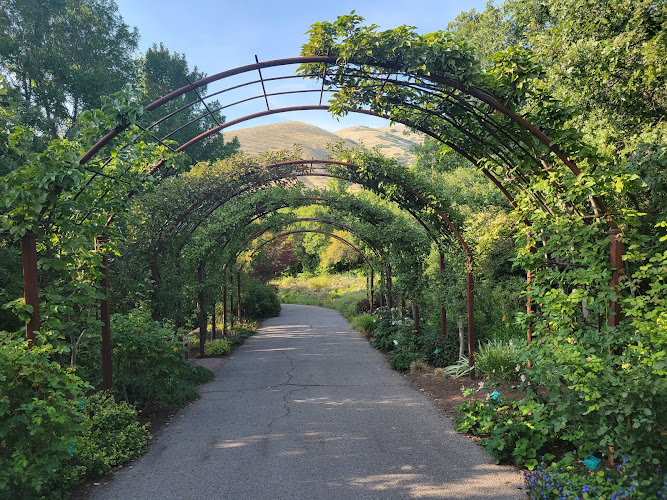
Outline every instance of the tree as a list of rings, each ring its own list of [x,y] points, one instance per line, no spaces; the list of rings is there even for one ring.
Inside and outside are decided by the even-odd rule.
[[[137,30],[124,23],[113,0],[3,0],[0,4],[0,72],[5,76],[13,97],[20,102],[18,109],[19,122],[34,129],[44,141],[68,135],[77,122],[80,114],[85,108],[100,108],[101,97],[117,91],[133,80],[135,71],[133,56],[139,37]]]
[[[193,92],[189,92],[160,107],[150,118],[155,122],[161,121],[151,130],[158,139],[166,138],[180,145],[212,127],[224,122],[225,118],[221,113],[214,110],[221,105],[216,101],[208,102],[205,106],[198,98],[206,94],[206,85]],[[205,77],[196,67],[190,71],[184,54],[172,53],[161,42],[158,47],[155,43],[139,61],[139,80],[147,104],[174,90]],[[222,134],[216,134],[193,145],[186,151],[193,163],[224,158],[239,150],[237,139],[225,144]],[[176,113],[169,117],[170,113]]]

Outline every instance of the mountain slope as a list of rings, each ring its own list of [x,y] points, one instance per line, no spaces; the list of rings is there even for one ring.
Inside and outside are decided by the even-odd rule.
[[[335,143],[343,139],[346,146],[355,148],[362,146],[369,149],[376,147],[386,156],[396,158],[401,164],[408,164],[415,158],[410,149],[414,144],[423,142],[423,135],[407,132],[407,127],[399,126],[372,128],[361,126],[351,127],[332,133],[315,126],[299,122],[291,121],[242,129],[225,133],[228,138],[236,136],[239,140],[242,151],[251,154],[256,154],[262,152],[286,149],[293,149],[296,143],[303,148],[303,159],[326,159],[328,155],[327,144]]]
[[[286,149],[291,151],[296,143],[303,148],[303,159],[326,159],[328,155],[327,144],[339,142],[340,137],[315,126],[299,122],[282,122],[274,124],[264,125],[234,131],[225,133],[227,137],[237,137],[240,143],[242,151],[249,154]],[[358,147],[355,141],[345,140],[347,147]]]

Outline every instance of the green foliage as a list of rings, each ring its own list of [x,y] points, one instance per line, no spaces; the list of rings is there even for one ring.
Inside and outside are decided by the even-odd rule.
[[[555,438],[547,432],[551,415],[538,406],[532,406],[530,402],[522,403],[515,401],[505,402],[504,396],[500,395],[495,398],[488,396],[484,402],[471,398],[462,404],[459,408],[460,415],[456,418],[457,430],[469,433],[480,437],[487,451],[501,461],[511,462],[532,470],[538,463],[537,458],[545,453],[550,440]]]
[[[225,339],[216,339],[207,341],[204,347],[204,354],[207,356],[223,356],[229,353],[230,349],[230,343]]]
[[[525,352],[526,344],[525,340],[511,340],[507,341],[497,340],[492,340],[480,344],[475,354],[475,365],[476,373],[488,379],[498,381],[518,381],[520,376],[519,372],[516,368],[521,366],[525,356]]]
[[[45,2],[30,0],[11,0],[3,3],[3,12],[0,18],[0,66],[2,74],[11,75],[12,91],[20,101],[18,122],[37,131],[42,138],[54,139],[63,135],[75,126],[83,110],[100,106],[100,96],[114,93],[134,79],[133,54],[137,47],[139,36],[137,31],[124,23],[115,3],[104,0],[71,0],[56,2]]]
[[[528,491],[528,498],[532,500],[544,499],[553,500],[564,498],[607,498],[617,500],[625,498],[665,498],[665,492],[667,485],[667,477],[660,468],[647,470],[638,470],[628,463],[628,459],[623,457],[615,467],[601,465],[593,472],[579,462],[572,453],[567,453],[563,459],[548,464],[543,461],[531,472],[525,473],[525,480]]]
[[[171,52],[161,42],[159,48],[155,43],[150,47],[139,61],[138,70],[145,103],[149,103],[181,87],[188,81],[194,82],[206,76],[195,67],[192,71],[189,70],[185,55]],[[225,117],[219,112],[215,112],[213,117],[206,111],[221,108],[219,101],[207,101],[207,107],[200,103],[195,93],[188,93],[173,100],[158,109],[152,121],[162,120],[153,130],[156,136],[161,137],[170,134],[170,139],[180,145],[203,132],[225,121]],[[188,148],[187,153],[193,163],[218,159],[227,157],[237,152],[239,145],[236,138],[226,144],[221,133],[215,135]],[[204,86],[198,89],[200,95],[206,95],[208,87]],[[182,127],[184,128],[174,134],[170,133]]]
[[[443,367],[443,374],[456,378],[460,378],[469,374],[470,370],[469,357],[461,356],[456,362],[449,365]]]
[[[375,329],[377,323],[377,319],[373,316],[368,314],[362,314],[364,315],[352,317],[350,320],[351,327],[362,332],[366,336],[371,336]]]
[[[182,406],[200,396],[195,385],[213,379],[213,375],[209,370],[193,366],[184,358],[185,350],[171,329],[164,327],[152,320],[147,312],[142,310],[136,310],[126,314],[112,314],[112,336],[114,379],[114,392],[118,398],[135,404],[144,409],[154,402],[165,405]],[[94,357],[100,355],[95,352]]]
[[[417,354],[410,352],[400,351],[395,354],[390,355],[389,360],[392,368],[402,373],[405,373],[410,371],[411,364],[417,359]]]
[[[85,467],[87,477],[95,477],[105,475],[114,467],[136,458],[146,450],[150,437],[145,425],[140,425],[137,420],[137,412],[134,407],[124,402],[115,402],[113,396],[107,392],[100,392],[92,396],[87,397],[81,405],[84,418],[80,429],[81,435],[77,443],[75,454],[75,461]]]
[[[71,370],[65,370],[52,360],[53,348],[47,344],[28,347],[27,342],[12,341],[3,331],[0,343],[0,495],[9,498],[59,498],[65,495],[67,488],[78,479],[78,472],[70,468],[77,445],[80,426],[84,420],[82,412],[84,384]]]
[[[242,289],[241,301],[242,309],[245,315],[251,318],[258,319],[278,316],[280,313],[280,303],[276,291],[270,286],[253,280],[249,280]]]

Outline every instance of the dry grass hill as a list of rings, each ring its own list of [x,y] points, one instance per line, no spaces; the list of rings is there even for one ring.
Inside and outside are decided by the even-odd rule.
[[[238,137],[242,151],[250,154],[285,149],[292,149],[296,143],[303,148],[303,158],[327,159],[328,154],[327,145],[343,139],[347,147],[358,147],[362,146],[369,149],[376,147],[386,156],[396,158],[400,163],[407,164],[415,157],[409,150],[412,145],[423,142],[423,136],[407,131],[406,127],[402,126],[371,128],[360,126],[347,128],[334,133],[329,132],[318,127],[304,123],[291,121],[242,129],[225,133],[227,138]]]

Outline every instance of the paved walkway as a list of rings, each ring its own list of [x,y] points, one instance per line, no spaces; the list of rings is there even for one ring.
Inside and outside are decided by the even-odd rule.
[[[309,306],[283,305],[282,316],[266,321],[258,334],[251,338],[220,367],[215,380],[201,387],[202,399],[179,412],[143,457],[117,473],[108,485],[97,486],[91,499],[112,499],[387,499],[418,498],[524,500],[520,473],[510,468],[493,465],[491,459],[474,443],[454,431],[452,424],[424,395],[413,389],[405,378],[390,369],[383,356],[369,346],[367,341],[350,329],[342,316],[334,311]]]

